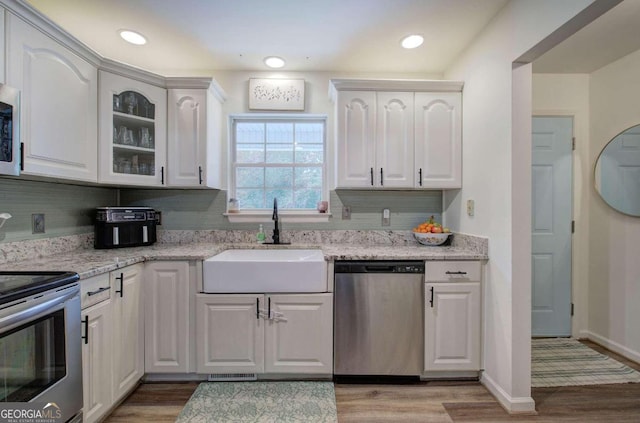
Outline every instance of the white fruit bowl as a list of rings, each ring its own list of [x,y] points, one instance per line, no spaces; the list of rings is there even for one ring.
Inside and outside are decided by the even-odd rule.
[[[413,232],[415,239],[421,244],[431,246],[435,246],[443,244],[448,238],[451,233],[425,233]]]

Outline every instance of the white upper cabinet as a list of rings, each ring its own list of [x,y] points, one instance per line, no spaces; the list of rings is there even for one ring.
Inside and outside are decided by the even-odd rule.
[[[414,149],[414,94],[410,92],[377,92],[376,151],[376,166],[377,186],[385,188],[408,188],[414,185],[413,171]]]
[[[375,160],[375,135],[376,97],[375,92],[357,91],[340,92],[337,103],[337,187],[373,187],[375,182],[374,174]]]
[[[97,181],[97,68],[36,28],[7,12],[7,43],[7,84],[21,91],[21,138],[24,145],[24,169],[22,173],[93,182]]]
[[[446,93],[429,93],[421,92],[415,94],[415,167],[417,171],[416,188],[462,188],[461,161],[461,123],[461,93],[456,92]]]
[[[112,183],[124,185],[153,186],[162,186],[167,184],[166,154],[166,138],[167,98],[166,89],[100,70],[100,98],[99,102],[100,126],[99,182]]]
[[[336,188],[440,189],[461,187],[461,97],[462,83],[453,81],[353,80],[333,79],[331,83],[330,91],[336,105],[336,153],[337,159]]]
[[[221,120],[221,106],[224,96],[220,90],[213,87],[207,89],[169,89],[168,94],[168,185],[173,187],[210,188],[221,188],[221,178],[222,154],[220,136]]]

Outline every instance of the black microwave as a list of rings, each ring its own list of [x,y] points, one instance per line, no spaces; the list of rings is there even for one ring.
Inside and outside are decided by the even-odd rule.
[[[144,207],[101,207],[96,209],[94,247],[100,249],[143,246],[147,246],[156,242],[156,227],[159,222],[159,213],[152,208]]]
[[[17,176],[20,172],[20,167],[22,164],[22,152],[19,134],[20,111],[19,100],[19,91],[1,83],[0,86],[0,174],[12,175]]]

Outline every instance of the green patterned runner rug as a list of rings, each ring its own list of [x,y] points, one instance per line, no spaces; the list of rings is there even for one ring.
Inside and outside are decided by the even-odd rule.
[[[337,423],[337,416],[334,387],[332,382],[261,382],[206,382],[199,385],[177,418],[176,423],[249,422],[281,423],[296,422],[316,422]]]
[[[640,373],[618,361],[607,356],[599,353],[576,340],[571,338],[546,338],[542,339],[532,339],[532,387],[549,387],[628,383],[640,383]]]

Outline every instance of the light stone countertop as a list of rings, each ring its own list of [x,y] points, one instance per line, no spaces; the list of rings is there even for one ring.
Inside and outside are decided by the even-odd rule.
[[[317,248],[322,250],[327,261],[346,260],[487,260],[488,256],[472,249],[449,246],[432,247],[417,245],[370,245],[330,244],[326,245],[294,243],[293,245],[267,246],[254,243],[209,243],[205,242],[176,244],[159,243],[151,246],[100,250],[88,248],[77,249],[69,252],[40,257],[33,259],[4,263],[1,270],[16,271],[36,270],[59,271],[73,271],[79,273],[81,280],[140,262],[156,260],[203,260],[228,249],[251,248]]]

